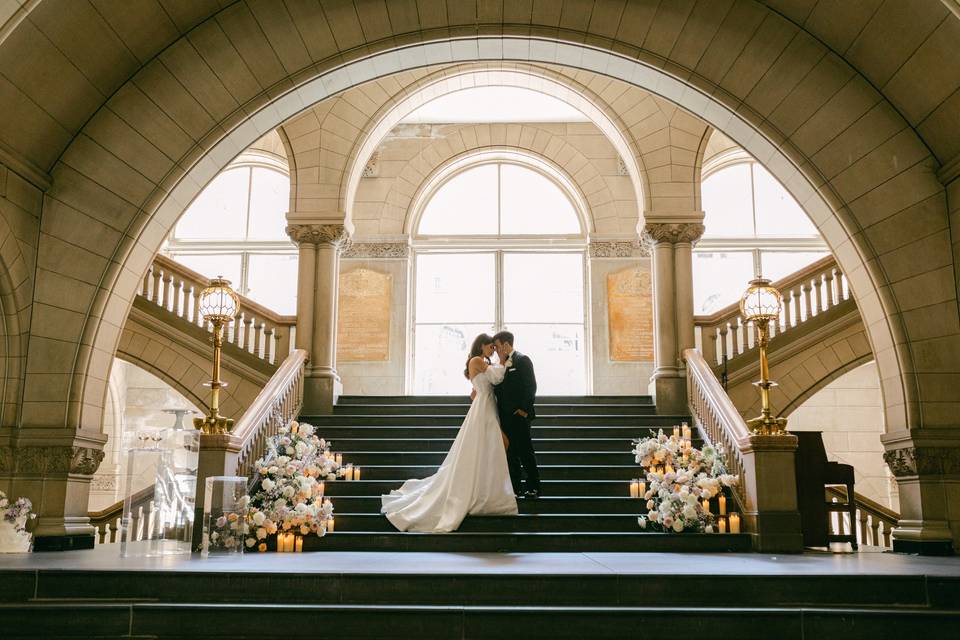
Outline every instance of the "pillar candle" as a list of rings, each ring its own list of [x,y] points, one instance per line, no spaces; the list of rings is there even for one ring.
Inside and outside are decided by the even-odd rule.
[[[719,533],[726,533],[727,525],[726,518],[722,517],[718,517],[718,529]]]
[[[731,513],[729,517],[729,527],[730,533],[735,534],[740,533],[740,518],[739,514],[735,513]]]
[[[703,499],[701,504],[702,504],[703,511],[706,513],[710,513],[710,507],[709,500],[707,499]]]
[[[361,467],[356,465],[353,469],[353,475],[354,475],[353,479],[357,481],[361,479]]]
[[[720,495],[718,500],[719,504],[719,515],[726,515],[727,512],[726,507],[726,499],[724,495]]]
[[[335,456],[335,461],[337,465],[342,465],[342,454],[340,453],[336,453]]]
[[[674,472],[672,465],[668,464],[667,464],[664,472],[668,474]]]
[[[301,536],[297,536],[295,540],[295,552],[299,553],[302,552],[303,548],[303,537]]]
[[[645,481],[641,481],[637,484],[639,484],[638,490],[638,494],[641,498],[645,495],[646,491],[646,483]]]
[[[639,498],[639,483],[636,479],[630,482],[630,498]]]
[[[345,469],[345,480],[352,481],[354,478],[354,468],[352,464],[348,464]]]
[[[678,427],[673,427],[673,436],[679,438],[680,436],[680,428]]]
[[[332,534],[335,530],[335,522],[333,517],[332,517],[328,520],[327,525],[327,532]]]

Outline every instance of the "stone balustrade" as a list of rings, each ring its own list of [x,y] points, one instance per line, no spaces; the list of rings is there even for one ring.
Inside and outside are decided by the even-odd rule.
[[[851,530],[851,526],[855,528],[855,535],[860,545],[868,545],[882,548],[886,550],[892,550],[892,532],[897,526],[900,518],[899,514],[860,494],[854,493],[854,502],[856,509],[856,521],[851,523],[848,514],[840,512],[831,513],[829,519],[830,535],[847,535]],[[826,491],[827,498],[836,503],[847,503],[847,492],[845,487],[837,486],[827,486]]]

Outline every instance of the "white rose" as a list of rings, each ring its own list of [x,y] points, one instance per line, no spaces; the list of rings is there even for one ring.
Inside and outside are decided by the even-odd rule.
[[[252,548],[256,543],[256,540],[252,538],[246,538],[245,543],[248,548]]]
[[[646,507],[648,510],[652,510],[654,508],[654,504],[653,500],[649,500],[649,498],[646,503]]]
[[[261,540],[267,537],[267,532],[266,528],[262,527],[261,527],[256,530],[256,537]]]
[[[255,525],[259,527],[265,522],[266,518],[265,513],[258,511],[253,515],[253,520]]]
[[[283,489],[282,495],[287,498],[291,498],[297,493],[293,486],[288,486]]]
[[[659,513],[656,511],[650,511],[648,514],[648,519],[653,522],[658,522],[659,520]]]
[[[674,520],[672,524],[672,528],[675,532],[679,533],[683,531],[684,527],[683,523],[681,520],[677,519],[678,520]]]
[[[276,486],[274,481],[268,478],[267,478],[262,481],[262,488],[266,491],[272,491]]]
[[[285,450],[285,453],[289,456],[291,456],[295,454],[295,448],[291,446],[287,446]]]

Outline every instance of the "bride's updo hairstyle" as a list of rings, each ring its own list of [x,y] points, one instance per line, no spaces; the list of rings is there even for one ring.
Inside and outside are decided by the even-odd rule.
[[[474,357],[482,355],[482,350],[486,345],[493,344],[494,340],[490,335],[481,332],[475,339],[472,344],[466,363],[464,374],[469,381],[469,366],[470,360]],[[484,359],[489,363],[489,359],[485,357]]]

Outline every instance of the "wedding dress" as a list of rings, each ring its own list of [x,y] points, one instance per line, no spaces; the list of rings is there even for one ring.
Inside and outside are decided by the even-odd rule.
[[[493,388],[504,379],[504,367],[491,366],[471,380],[476,395],[453,444],[438,471],[428,478],[407,480],[398,490],[382,496],[382,512],[398,530],[435,533],[455,531],[466,515],[516,515],[518,511],[516,499],[512,490]]]

